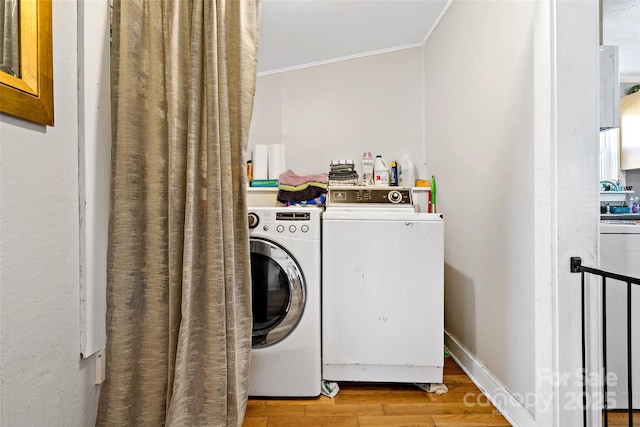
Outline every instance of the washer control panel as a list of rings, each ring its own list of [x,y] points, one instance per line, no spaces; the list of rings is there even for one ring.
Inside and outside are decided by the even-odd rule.
[[[288,236],[310,237],[319,234],[319,212],[314,212],[298,210],[289,210],[285,209],[274,211],[267,211],[261,210],[249,211],[248,216],[248,225],[249,229],[258,231],[264,233]]]

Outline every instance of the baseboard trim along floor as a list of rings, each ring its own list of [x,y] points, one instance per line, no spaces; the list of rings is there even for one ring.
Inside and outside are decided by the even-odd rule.
[[[506,387],[465,347],[445,330],[445,345],[450,355],[467,375],[486,396],[491,402],[513,426],[526,427],[537,427],[534,417],[528,409],[518,401]]]

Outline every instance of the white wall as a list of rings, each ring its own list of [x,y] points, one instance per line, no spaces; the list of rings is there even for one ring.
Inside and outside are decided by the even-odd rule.
[[[97,388],[94,384],[93,360],[80,360],[79,290],[80,260],[79,254],[78,155],[78,64],[77,5],[75,1],[59,0],[53,2],[53,24],[55,127],[44,127],[0,114],[0,347],[0,426],[87,426],[95,424]]]
[[[569,257],[580,256],[585,265],[597,266],[597,133],[598,19],[597,2],[560,1],[556,2],[454,2],[426,44],[426,128],[427,160],[438,179],[438,207],[446,217],[445,316],[451,344],[463,353],[468,366],[482,377],[488,393],[497,398],[512,420],[522,425],[580,425],[582,417],[580,405],[580,276],[569,272]],[[588,357],[597,356],[597,339]],[[520,400],[520,406],[507,398]]]
[[[287,167],[299,174],[328,172],[331,159],[354,159],[359,166],[363,151],[371,151],[373,155],[380,154],[389,162],[394,159],[400,159],[405,152],[412,156],[420,174],[424,177],[423,121],[423,59],[421,47],[402,50],[308,68],[258,77],[254,111],[249,140],[249,154],[256,143],[262,144],[285,143]]]
[[[640,195],[640,169],[633,170],[629,170],[625,172],[626,176],[626,186],[632,186],[635,193],[633,196],[636,197]]]
[[[553,268],[555,280],[554,284],[555,372],[569,376],[569,381],[560,383],[555,395],[557,406],[555,426],[581,425],[582,421],[581,410],[574,400],[582,393],[577,369],[581,366],[580,275],[571,273],[569,267],[570,256],[580,256],[585,266],[598,266],[599,184],[598,158],[599,154],[598,89],[599,65],[598,42],[598,1],[558,0],[555,4],[555,42],[553,51],[555,86],[552,100],[554,125],[552,129],[556,168],[552,177],[553,207],[552,212],[556,234],[553,246],[557,252]],[[598,294],[588,292],[588,329],[589,340],[587,357],[593,362],[587,365],[597,368],[598,342],[594,334],[599,327],[597,313]],[[595,402],[599,390],[590,390],[588,398],[593,407],[591,426],[601,421]]]
[[[477,2],[455,1],[425,45],[426,67],[426,128],[427,162],[431,173],[437,177],[438,190],[437,209],[445,215],[445,321],[448,332],[482,363],[511,392],[521,396],[534,393],[534,312],[532,303],[534,294],[533,162],[533,2]]]

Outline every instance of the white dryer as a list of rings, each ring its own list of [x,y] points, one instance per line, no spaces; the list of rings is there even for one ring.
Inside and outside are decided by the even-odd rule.
[[[321,391],[321,218],[322,209],[314,207],[289,207],[283,208],[261,207],[249,209],[251,260],[253,328],[249,395],[272,397],[305,397],[318,396]]]

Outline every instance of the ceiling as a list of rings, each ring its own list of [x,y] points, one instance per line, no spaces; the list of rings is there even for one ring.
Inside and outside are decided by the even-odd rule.
[[[603,44],[609,45],[619,46],[619,60],[620,82],[640,82],[640,1],[636,0],[603,0]]]
[[[258,74],[261,75],[387,51],[421,45],[437,22],[449,0],[262,0],[261,37],[261,44],[258,56]]]
[[[258,74],[262,75],[409,47],[423,44],[446,10],[450,0],[262,0],[261,44],[258,56]],[[603,0],[603,43],[619,46],[620,72],[622,82],[640,82],[640,0]]]

